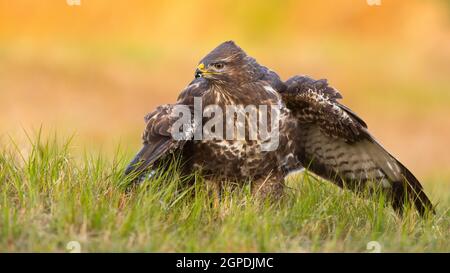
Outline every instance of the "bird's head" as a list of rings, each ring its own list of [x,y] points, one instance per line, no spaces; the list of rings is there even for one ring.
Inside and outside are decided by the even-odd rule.
[[[250,57],[238,46],[232,41],[228,41],[221,44],[213,50],[200,61],[195,73],[195,78],[202,77],[216,83],[240,83],[249,82],[256,79],[259,75],[259,66],[254,59]]]

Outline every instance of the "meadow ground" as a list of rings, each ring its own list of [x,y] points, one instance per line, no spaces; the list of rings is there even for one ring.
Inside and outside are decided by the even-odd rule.
[[[129,193],[124,192],[126,181],[122,175],[126,157],[119,150],[112,159],[90,154],[78,158],[73,156],[70,141],[61,142],[54,138],[42,139],[38,136],[31,137],[28,149],[21,149],[11,140],[10,145],[0,153],[0,246],[0,252],[67,252],[68,242],[78,241],[82,252],[134,252],[138,251],[155,252],[368,252],[367,244],[372,241],[379,242],[382,252],[450,252],[450,226],[449,219],[450,191],[444,183],[437,181],[425,181],[425,187],[434,202],[438,202],[437,216],[422,219],[412,210],[407,210],[402,219],[389,207],[384,205],[384,196],[380,195],[370,198],[357,197],[349,191],[339,189],[328,182],[319,180],[308,174],[292,176],[288,180],[289,189],[284,200],[278,203],[257,201],[249,193],[249,187],[230,189],[226,190],[219,203],[209,194],[200,176],[196,176],[194,185],[185,185],[186,179],[178,174],[176,164],[169,170],[153,178],[140,187]]]

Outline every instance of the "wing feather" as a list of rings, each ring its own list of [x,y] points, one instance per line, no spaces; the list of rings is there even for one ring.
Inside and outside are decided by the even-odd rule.
[[[143,146],[125,170],[126,175],[133,173],[137,174],[137,178],[141,177],[138,175],[142,173],[157,160],[166,154],[172,152],[184,144],[180,141],[173,140],[170,134],[170,129],[173,122],[173,116],[171,115],[174,105],[163,105],[158,107],[155,111],[149,114],[145,118],[146,122],[146,127],[143,134]]]
[[[342,187],[347,187],[358,191],[369,185],[379,186],[389,192],[392,198],[392,203],[394,208],[401,211],[405,202],[412,202],[422,215],[429,211],[433,211],[433,207],[431,202],[423,191],[423,187],[410,171],[382,147],[368,132],[366,123],[351,110],[336,100],[342,98],[338,91],[327,84],[326,80],[315,81],[307,76],[295,76],[286,82],[287,87],[286,91],[282,93],[283,99],[298,121],[298,132],[296,153],[301,163],[319,176],[329,180]]]
[[[177,151],[182,148],[189,139],[177,140],[172,138],[171,131],[171,127],[178,117],[174,112],[174,108],[180,105],[192,107],[196,96],[200,97],[209,90],[209,86],[203,78],[198,78],[189,84],[181,93],[176,104],[168,104],[159,106],[156,110],[146,115],[144,118],[146,125],[142,138],[143,140],[143,146],[126,168],[125,175],[135,174],[133,182],[139,181],[144,173],[156,162],[161,159],[166,155]],[[194,127],[196,123],[192,122],[190,125]],[[192,132],[196,129],[193,127]]]

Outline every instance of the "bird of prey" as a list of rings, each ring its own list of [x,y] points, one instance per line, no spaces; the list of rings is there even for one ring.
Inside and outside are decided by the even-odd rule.
[[[295,76],[283,82],[275,72],[261,65],[232,41],[228,41],[221,44],[204,57],[198,64],[193,81],[181,92],[176,103],[159,106],[145,117],[146,125],[143,135],[143,146],[128,166],[125,173],[144,174],[152,170],[168,156],[176,152],[180,152],[183,162],[183,173],[191,173],[198,168],[210,183],[221,183],[226,180],[241,184],[251,183],[252,192],[256,194],[278,196],[283,190],[285,176],[290,172],[305,168],[311,172],[341,187],[360,192],[365,189],[375,187],[387,193],[394,209],[401,213],[405,204],[413,204],[421,215],[434,211],[433,206],[416,177],[401,163],[382,147],[369,132],[366,123],[351,110],[339,102],[342,97],[338,90],[330,86],[325,79],[315,80],[307,76]],[[183,139],[175,139],[171,129],[179,116],[174,110],[181,105],[193,109],[196,98],[200,98],[203,106],[214,105],[224,108],[230,105],[275,105],[279,109],[278,144],[276,149],[262,149],[264,139],[249,139],[247,130],[244,138],[236,139],[195,139],[191,131],[199,129],[199,125],[194,122],[190,125],[191,134]],[[204,115],[201,119],[205,123],[211,118]],[[232,118],[226,117],[224,122],[234,120],[234,115]],[[137,175],[136,182],[143,175]],[[246,122],[250,118],[246,115]]]

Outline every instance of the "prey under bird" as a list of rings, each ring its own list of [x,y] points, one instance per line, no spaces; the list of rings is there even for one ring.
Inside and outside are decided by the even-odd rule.
[[[180,152],[183,163],[182,173],[191,173],[200,168],[206,180],[218,184],[228,181],[241,184],[251,183],[252,193],[266,195],[280,196],[284,186],[284,178],[290,172],[306,168],[311,172],[341,187],[360,192],[365,189],[375,187],[387,193],[394,209],[401,213],[405,204],[413,204],[421,216],[434,210],[433,206],[416,177],[401,163],[382,147],[369,133],[366,123],[351,110],[339,102],[342,97],[340,93],[323,79],[315,80],[307,76],[295,76],[283,82],[275,72],[259,64],[232,41],[228,41],[219,45],[200,61],[195,72],[195,79],[181,92],[176,103],[159,106],[145,117],[146,125],[143,135],[143,146],[126,169],[125,174],[137,174],[135,182],[141,181],[141,177],[155,168],[169,155]],[[190,135],[183,139],[174,139],[172,127],[180,116],[175,111],[176,107],[183,105],[192,110],[195,106],[195,98],[200,98],[203,106],[216,105],[224,109],[230,105],[268,105],[277,107],[279,111],[278,144],[275,149],[262,149],[264,138],[250,139],[247,131],[244,139],[195,139],[192,132],[199,129],[199,125],[194,122],[190,124]],[[210,120],[212,116],[202,115],[202,122]],[[244,120],[249,121],[248,112]],[[219,122],[216,129],[223,127]],[[231,119],[227,117],[224,124]]]

